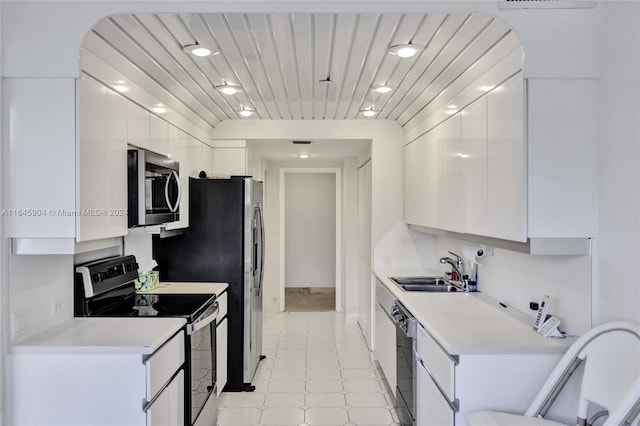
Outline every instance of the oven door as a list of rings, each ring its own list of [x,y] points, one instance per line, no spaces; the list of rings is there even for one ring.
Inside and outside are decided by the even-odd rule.
[[[189,374],[189,382],[186,388],[190,394],[184,399],[191,403],[186,407],[187,425],[211,425],[216,424],[217,412],[216,369],[216,320],[219,303],[215,302],[203,314],[187,326],[187,333],[189,338],[187,367]]]

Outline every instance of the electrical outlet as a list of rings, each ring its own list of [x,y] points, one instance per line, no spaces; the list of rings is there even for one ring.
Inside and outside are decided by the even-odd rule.
[[[51,302],[51,316],[54,317],[60,313],[63,310],[64,306],[64,302],[63,302],[59,300],[55,300]]]
[[[25,308],[11,313],[11,329],[12,339],[16,339],[23,336],[27,334],[28,330],[27,314]]]
[[[384,259],[384,265],[387,266],[391,265],[391,260],[390,256],[385,256]]]

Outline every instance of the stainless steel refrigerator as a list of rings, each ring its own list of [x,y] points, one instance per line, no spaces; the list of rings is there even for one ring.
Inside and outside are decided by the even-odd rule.
[[[251,391],[255,389],[251,384],[262,355],[262,291],[264,256],[264,233],[262,207],[263,184],[249,177],[232,177],[228,179],[189,179],[189,226],[182,235],[165,238],[153,235],[153,254],[158,263],[161,281],[194,282],[228,282],[228,377],[225,391]]]

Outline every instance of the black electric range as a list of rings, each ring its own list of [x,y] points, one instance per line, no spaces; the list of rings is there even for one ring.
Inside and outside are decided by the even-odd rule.
[[[75,265],[74,302],[74,313],[76,317],[178,317],[186,319],[185,360],[185,426],[197,426],[215,423],[217,415],[216,362],[215,331],[218,306],[215,295],[201,294],[168,294],[136,293],[134,281],[138,276],[138,264],[134,256],[116,256],[81,264]]]

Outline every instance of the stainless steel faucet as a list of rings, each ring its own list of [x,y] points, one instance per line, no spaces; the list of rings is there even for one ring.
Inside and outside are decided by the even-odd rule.
[[[450,251],[448,252],[455,257],[455,261],[450,257],[444,257],[440,258],[440,263],[445,264],[449,264],[452,268],[451,279],[446,280],[452,285],[458,288],[463,291],[468,292],[476,291],[476,287],[475,284],[470,284],[469,281],[468,276],[464,274],[464,263],[462,257]]]

